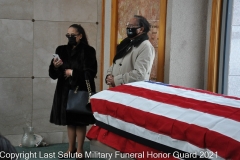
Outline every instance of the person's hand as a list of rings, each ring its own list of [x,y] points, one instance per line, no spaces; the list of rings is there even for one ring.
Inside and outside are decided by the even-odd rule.
[[[67,80],[68,77],[72,76],[72,69],[66,69],[64,73],[64,76]]]
[[[60,67],[63,63],[61,59],[58,59],[54,58],[53,63],[55,68],[56,68]]]
[[[113,75],[108,75],[106,79],[107,85],[109,85],[113,87],[115,87],[115,84]]]

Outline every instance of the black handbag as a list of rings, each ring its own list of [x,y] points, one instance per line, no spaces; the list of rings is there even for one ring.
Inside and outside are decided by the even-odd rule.
[[[67,112],[71,112],[83,114],[93,114],[92,111],[90,101],[90,96],[91,96],[96,93],[91,92],[91,89],[89,81],[86,77],[86,75],[85,74],[85,79],[88,91],[78,91],[78,85],[75,90],[69,90],[67,105],[67,109],[66,107]]]

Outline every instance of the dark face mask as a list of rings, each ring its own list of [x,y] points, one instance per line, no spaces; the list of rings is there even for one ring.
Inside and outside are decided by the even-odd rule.
[[[128,38],[132,38],[138,35],[137,30],[139,28],[141,27],[139,27],[137,28],[126,28],[127,36]]]
[[[68,39],[68,43],[69,45],[76,46],[77,45],[76,38],[75,36],[70,36],[72,37],[67,37]]]

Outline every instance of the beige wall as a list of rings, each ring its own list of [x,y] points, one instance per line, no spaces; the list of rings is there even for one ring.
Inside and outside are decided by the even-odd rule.
[[[165,76],[164,74],[165,83],[168,83],[183,86],[194,88],[204,89],[204,85],[206,82],[205,74],[204,73],[206,69],[205,68],[207,62],[206,59],[208,55],[206,52],[208,52],[208,46],[205,42],[209,40],[209,28],[210,26],[209,15],[211,15],[211,9],[209,12],[208,6],[211,5],[211,1],[207,0],[168,0],[167,15],[166,39],[165,62]]]
[[[232,96],[236,96],[240,97],[240,55],[240,0],[233,0],[233,14],[231,28],[231,33],[230,52],[229,70],[228,81],[228,87],[227,94]]]
[[[85,29],[90,43],[97,51],[98,62],[100,63],[101,18],[101,10],[102,0],[14,0],[0,0],[0,49],[0,74],[0,133],[7,137],[14,145],[19,145],[23,134],[23,128],[27,125],[32,125],[35,129],[35,133],[44,136],[47,143],[61,143],[67,141],[66,127],[62,127],[55,125],[49,123],[50,114],[54,91],[56,85],[56,81],[50,79],[48,75],[48,67],[52,58],[52,54],[55,52],[55,48],[59,45],[68,43],[65,35],[69,26],[74,23],[80,23]],[[100,87],[99,72],[96,81],[97,91]],[[34,75],[34,79],[30,78]],[[36,20],[33,23],[32,19]]]

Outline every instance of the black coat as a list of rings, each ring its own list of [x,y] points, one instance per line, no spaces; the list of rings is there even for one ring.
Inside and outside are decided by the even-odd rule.
[[[50,117],[50,122],[59,125],[86,125],[94,122],[93,116],[83,115],[73,115],[66,112],[68,93],[70,89],[74,90],[78,86],[79,86],[78,90],[83,90],[87,91],[87,88],[85,80],[85,74],[87,74],[87,78],[89,79],[92,92],[95,92],[95,84],[94,79],[96,75],[97,71],[97,67],[96,52],[94,48],[86,44],[80,43],[72,50],[72,46],[66,45],[58,46],[56,50],[56,55],[57,53],[63,62],[63,65],[56,69],[53,64],[53,59],[51,62],[49,69],[49,75],[53,80],[58,79],[53,101],[52,109]],[[66,79],[64,76],[65,69],[72,69],[73,71],[72,76]]]

